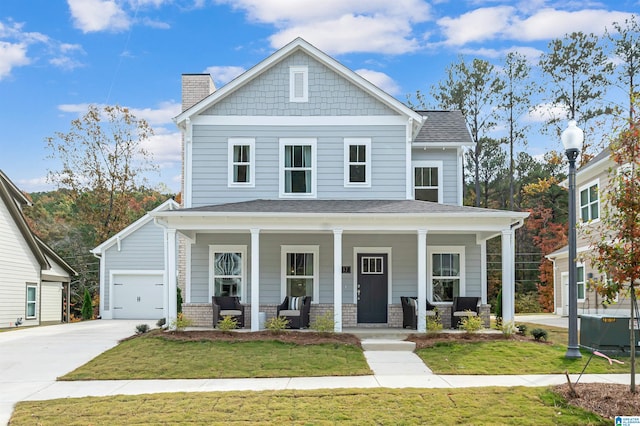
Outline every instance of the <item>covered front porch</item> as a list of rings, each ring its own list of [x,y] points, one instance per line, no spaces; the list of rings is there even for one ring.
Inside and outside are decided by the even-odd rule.
[[[311,321],[328,313],[332,316],[336,333],[351,327],[402,327],[401,296],[417,297],[417,331],[425,332],[427,300],[437,306],[445,327],[453,298],[457,296],[473,296],[481,298],[481,314],[488,319],[489,310],[486,291],[486,241],[498,235],[502,239],[503,307],[503,316],[507,321],[513,318],[514,274],[513,237],[514,229],[521,225],[527,214],[447,205],[411,200],[384,201],[376,200],[257,200],[247,202],[217,205],[154,213],[157,222],[165,227],[168,258],[165,312],[170,325],[177,315],[176,292],[179,283],[184,299],[183,312],[198,325],[212,322],[211,295],[238,295],[245,306],[245,323],[253,330],[259,330],[261,319],[275,316],[275,307],[287,296],[308,296],[312,298]]]

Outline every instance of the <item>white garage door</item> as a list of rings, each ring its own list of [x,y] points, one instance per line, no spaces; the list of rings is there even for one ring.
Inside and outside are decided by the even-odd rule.
[[[120,274],[114,275],[113,288],[114,292],[113,299],[113,318],[122,319],[158,319],[163,317],[163,279],[162,275],[156,274],[147,274],[143,275],[129,274]]]

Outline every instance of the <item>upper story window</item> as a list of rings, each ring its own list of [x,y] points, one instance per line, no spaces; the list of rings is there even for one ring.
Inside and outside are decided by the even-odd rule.
[[[344,183],[345,187],[350,186],[371,187],[371,138],[344,138]]]
[[[311,198],[316,196],[316,139],[288,139],[280,139],[280,197],[307,197]]]
[[[599,220],[599,206],[598,181],[590,183],[589,185],[580,188],[580,216],[583,221]]]
[[[308,102],[308,66],[292,66],[290,69],[290,84],[289,86],[290,102]]]
[[[442,175],[442,161],[419,161],[417,162],[413,162],[414,176],[414,200],[428,201],[442,203],[443,198]]]
[[[234,187],[239,186],[252,187],[256,184],[254,176],[255,172],[255,140],[252,138],[230,138],[228,141],[228,163],[229,167],[228,174],[228,187]]]

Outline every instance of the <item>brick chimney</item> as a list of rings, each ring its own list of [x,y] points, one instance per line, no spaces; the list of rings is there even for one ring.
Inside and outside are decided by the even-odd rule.
[[[216,90],[215,86],[210,74],[182,74],[182,111],[185,111],[212,93]]]

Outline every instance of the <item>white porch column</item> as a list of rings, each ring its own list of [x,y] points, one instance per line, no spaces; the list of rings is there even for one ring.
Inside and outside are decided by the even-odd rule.
[[[515,284],[513,279],[514,277],[514,260],[513,237],[513,230],[510,229],[506,230],[502,230],[501,240],[502,246],[502,307],[503,324],[513,320],[514,320],[515,309],[514,302]]]
[[[342,237],[343,229],[333,229],[334,243],[334,261],[333,259],[334,267],[334,332],[342,332]]]
[[[165,270],[167,275],[166,303],[166,325],[172,329],[175,329],[175,322],[177,318],[177,272],[176,265],[177,261],[176,250],[176,229],[165,229],[166,238],[165,239],[167,245],[166,250],[167,256],[166,261],[167,261]]]
[[[486,240],[479,241],[480,249],[480,254],[481,258],[480,262],[481,266],[481,303],[486,305],[487,301],[487,251]]]
[[[427,254],[426,250],[427,238],[427,230],[423,229],[419,229],[418,232],[417,244],[418,286],[418,307],[417,330],[419,332],[426,332],[426,310],[427,288]]]
[[[251,331],[259,331],[259,304],[260,300],[259,295],[259,236],[260,229],[251,229],[251,308]]]

